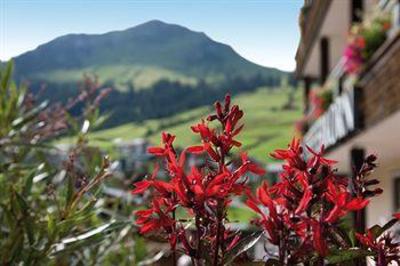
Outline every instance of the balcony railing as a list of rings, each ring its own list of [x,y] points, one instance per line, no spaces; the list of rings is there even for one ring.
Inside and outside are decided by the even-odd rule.
[[[306,144],[315,150],[317,150],[323,145],[328,148],[346,137],[356,129],[355,117],[355,95],[354,88],[350,88],[342,93],[340,96],[336,97],[333,103],[331,104],[326,112],[314,122],[304,137],[304,143]]]

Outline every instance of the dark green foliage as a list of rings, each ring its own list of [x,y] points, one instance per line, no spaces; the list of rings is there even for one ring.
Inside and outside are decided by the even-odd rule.
[[[111,176],[109,169],[110,161],[95,148],[88,145],[88,131],[102,120],[93,101],[98,91],[94,90],[85,104],[85,110],[79,118],[71,116],[68,109],[57,105],[53,106],[46,103],[36,103],[36,98],[26,93],[26,89],[15,85],[11,80],[12,65],[10,62],[6,69],[0,71],[0,225],[0,265],[74,265],[91,261],[93,265],[107,261],[107,257],[114,254],[101,252],[105,248],[129,237],[129,230],[121,236],[122,228],[130,227],[130,220],[117,220],[113,217],[101,218],[97,215],[102,212],[103,207],[97,200],[103,181]],[[76,143],[67,151],[63,152],[50,144],[50,140],[68,129],[76,138]],[[85,82],[90,85],[95,83]]]
[[[369,27],[362,28],[361,35],[363,37],[365,42],[365,46],[362,52],[364,59],[367,60],[372,57],[375,51],[383,44],[387,37],[387,31],[390,25],[390,17],[382,16],[383,17],[378,17],[371,21]]]
[[[266,85],[277,88],[280,84],[280,79],[265,80],[258,75],[251,78],[245,79],[238,77],[226,81],[219,85],[211,85],[201,82],[197,86],[189,85],[185,85],[179,82],[173,82],[166,80],[161,80],[145,90],[129,90],[125,92],[114,90],[111,92],[109,97],[105,98],[100,107],[101,110],[111,112],[111,117],[104,125],[104,127],[110,127],[133,121],[141,121],[152,118],[168,117],[177,113],[201,106],[210,105],[222,97],[227,93],[234,95],[241,93],[254,91],[261,86]],[[49,83],[47,87],[51,88],[44,91],[42,96],[52,101],[56,101],[60,99],[64,99],[64,101],[77,93],[75,83],[67,84],[59,84]],[[41,88],[40,84],[32,83],[32,92],[38,92]],[[78,104],[72,111],[73,114],[80,114],[82,106]],[[102,86],[114,87],[113,83],[110,81]]]
[[[354,265],[354,264],[353,260],[367,257],[373,255],[373,253],[362,249],[349,249],[347,250],[342,250],[332,251],[332,254],[330,255],[326,258],[327,262],[330,266],[332,264],[347,265]],[[350,264],[345,264],[348,263]]]

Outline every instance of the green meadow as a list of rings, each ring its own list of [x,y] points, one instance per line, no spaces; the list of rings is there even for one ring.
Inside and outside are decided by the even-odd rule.
[[[241,149],[248,152],[251,157],[264,162],[270,162],[272,159],[267,155],[276,148],[286,147],[288,143],[295,134],[294,127],[294,122],[300,117],[302,112],[301,99],[301,93],[297,89],[293,94],[293,98],[294,108],[285,110],[284,106],[288,103],[290,88],[279,89],[259,88],[256,92],[241,94],[233,98],[233,103],[238,105],[243,109],[245,113],[243,121],[245,126],[238,138],[243,144]],[[108,129],[95,132],[91,134],[92,143],[111,152],[115,144],[139,138],[145,138],[157,145],[160,141],[160,135],[162,131],[167,131],[177,136],[176,145],[182,147],[187,145],[199,143],[199,137],[191,132],[190,126],[198,122],[212,111],[212,106],[201,107],[166,118],[149,120],[139,123],[130,123]],[[68,139],[63,139],[62,142],[68,142]]]

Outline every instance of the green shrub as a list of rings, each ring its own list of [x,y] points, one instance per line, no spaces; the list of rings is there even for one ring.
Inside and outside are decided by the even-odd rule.
[[[94,265],[101,260],[106,261],[110,253],[101,252],[117,241],[118,245],[130,232],[121,234],[121,229],[127,227],[127,220],[116,220],[113,216],[105,218],[99,215],[103,209],[101,201],[97,200],[103,181],[111,176],[110,163],[107,157],[103,157],[99,150],[89,145],[88,132],[94,127],[100,125],[104,118],[99,115],[97,106],[101,99],[107,94],[107,90],[100,90],[95,79],[86,78],[79,95],[64,106],[60,104],[49,104],[45,101],[38,102],[39,98],[30,94],[24,85],[17,86],[12,80],[12,64],[10,63],[0,71],[0,238],[0,264],[5,265],[75,265],[90,262]],[[64,152],[51,141],[61,134],[71,134],[76,141]],[[76,117],[70,116],[70,110],[76,105],[82,105],[84,109],[82,116]]]

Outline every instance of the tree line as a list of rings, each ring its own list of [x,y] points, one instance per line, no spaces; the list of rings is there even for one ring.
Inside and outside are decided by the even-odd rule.
[[[270,87],[271,89],[279,87],[282,82],[282,77],[264,77],[260,75],[256,75],[250,78],[234,77],[228,77],[225,81],[218,84],[211,84],[200,79],[196,85],[184,84],[180,82],[163,79],[157,82],[148,88],[139,90],[135,89],[131,83],[126,84],[127,89],[123,90],[113,89],[109,96],[100,104],[100,110],[102,113],[109,112],[111,116],[102,127],[107,128],[130,122],[140,122],[147,119],[167,117],[194,108],[211,104],[222,97],[227,93],[234,95],[241,93],[254,91],[258,88],[262,86]],[[77,84],[73,82],[69,83],[46,83],[46,90],[42,89],[43,85],[39,82],[32,82],[30,87],[32,92],[36,94],[41,91],[41,98],[48,99],[53,102],[58,101],[64,102],[78,93]],[[110,80],[103,83],[101,87],[107,87],[116,88],[114,81]],[[71,111],[75,114],[80,114],[84,106],[78,105]],[[289,85],[295,85],[295,80],[289,76],[287,80]]]

